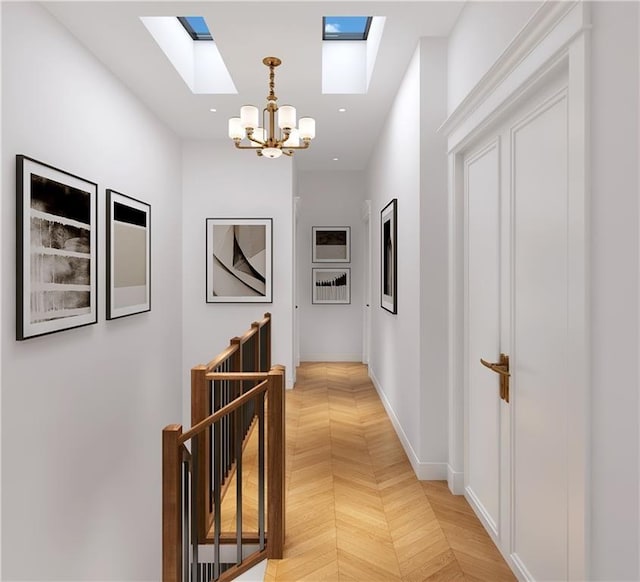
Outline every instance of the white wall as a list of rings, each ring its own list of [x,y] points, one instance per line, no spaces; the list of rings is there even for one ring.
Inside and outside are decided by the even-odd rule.
[[[636,580],[640,575],[638,568],[639,523],[638,518],[638,383],[638,177],[638,119],[640,107],[638,75],[639,41],[638,3],[607,3],[593,2],[592,7],[592,114],[591,140],[592,144],[591,299],[592,334],[592,439],[591,504],[592,508],[591,571],[594,580]]]
[[[421,384],[420,345],[420,246],[421,242],[420,231],[420,124],[415,121],[420,119],[420,51],[416,50],[399,88],[374,152],[367,167],[367,198],[371,200],[372,280],[371,348],[369,372],[385,404],[415,469],[420,461],[421,426],[420,421]],[[394,198],[398,198],[398,284],[398,314],[391,314],[380,307],[380,211]]]
[[[2,478],[3,580],[159,580],[161,561],[161,428],[180,419],[181,307],[181,260],[180,149],[178,140],[154,117],[44,9],[33,3],[2,3],[2,278],[5,284],[2,300]],[[98,307],[99,323],[21,342],[15,341],[15,154],[25,154],[99,183]],[[105,322],[105,188],[110,188],[151,203],[152,253],[152,312]]]
[[[487,71],[542,3],[525,1],[507,2],[467,2],[464,7],[449,37],[448,56],[449,62],[448,73],[448,112],[451,113]]]
[[[447,40],[443,38],[422,38],[406,72],[367,170],[367,198],[371,198],[372,220],[372,317],[370,374],[380,393],[417,475],[422,479],[443,479],[447,478],[448,382],[447,357],[448,233],[446,140],[436,132],[446,117]],[[379,307],[380,287],[380,211],[394,197],[398,198],[398,313],[394,316]]]
[[[293,241],[293,187],[292,164],[289,158],[274,160],[259,157],[253,152],[236,150],[230,141],[194,141],[185,142],[183,148],[183,346],[184,422],[190,424],[190,402],[189,369],[195,365],[206,363],[229,345],[230,338],[241,335],[250,328],[251,322],[261,319],[265,312],[272,312],[272,363],[285,365],[287,387],[293,384],[293,354],[292,331],[293,284],[292,265]],[[273,218],[273,303],[217,304],[205,302],[205,218]]]
[[[447,139],[437,131],[447,116],[447,38],[423,38],[420,43],[421,79],[421,143],[420,168],[421,178],[420,226],[421,270],[420,274],[422,391],[421,414],[421,459],[423,463],[432,463],[424,472],[436,478],[446,478],[440,471],[447,460],[448,402],[448,287],[448,212]]]
[[[362,328],[364,285],[364,260],[365,244],[362,211],[365,189],[365,172],[301,172],[299,176],[298,193],[301,199],[301,209],[298,225],[297,242],[298,312],[300,319],[300,347],[301,361],[362,361]],[[351,305],[320,305],[311,303],[312,290],[311,279],[313,267],[329,267],[330,265],[351,268]],[[312,263],[312,226],[351,226],[351,260],[349,264]]]

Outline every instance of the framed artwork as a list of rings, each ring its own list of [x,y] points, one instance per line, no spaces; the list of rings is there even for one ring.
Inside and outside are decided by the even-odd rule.
[[[314,226],[312,229],[312,262],[317,263],[327,262],[334,263],[350,263],[350,227],[346,226],[336,227],[318,227]]]
[[[16,160],[17,225],[16,340],[23,340],[72,328],[97,323],[97,184],[23,155],[17,155]]]
[[[397,314],[397,199],[393,199],[381,212],[381,307],[392,313]]]
[[[350,268],[312,268],[312,304],[350,304]]]
[[[107,258],[107,289],[106,298],[108,320],[150,311],[151,286],[150,271],[150,205],[107,188],[107,238],[106,242]]]
[[[246,219],[206,218],[206,302],[211,303],[272,303],[272,219]]]

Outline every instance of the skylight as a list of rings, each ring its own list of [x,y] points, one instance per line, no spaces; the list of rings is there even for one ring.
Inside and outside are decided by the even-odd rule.
[[[372,17],[362,16],[325,16],[323,19],[323,40],[353,40],[366,41],[371,23]]]
[[[199,16],[184,16],[177,18],[194,41],[205,40],[213,40],[212,36],[203,17]]]

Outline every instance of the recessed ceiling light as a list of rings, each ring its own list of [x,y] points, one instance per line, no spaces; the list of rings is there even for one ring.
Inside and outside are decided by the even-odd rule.
[[[342,113],[342,112],[346,112],[346,108],[342,108],[344,107],[338,109],[338,111]]]
[[[215,108],[210,108],[210,112],[215,112],[218,110]]]
[[[333,160],[333,161],[337,161],[340,159],[338,157],[334,157]]]

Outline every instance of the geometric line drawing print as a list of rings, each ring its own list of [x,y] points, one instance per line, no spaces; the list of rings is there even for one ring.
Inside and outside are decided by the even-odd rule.
[[[97,275],[96,210],[97,188],[96,184],[19,154],[16,158],[17,188],[17,258],[16,303],[17,313],[16,338],[20,340],[97,322]]]
[[[206,298],[207,302],[271,302],[272,240],[272,219],[221,219],[207,218],[206,223],[206,241],[207,271]]]

